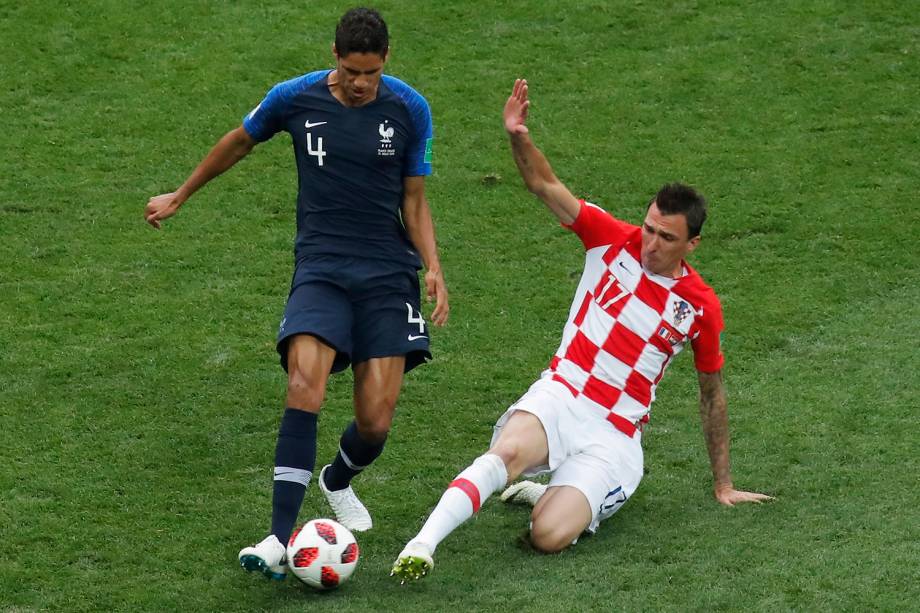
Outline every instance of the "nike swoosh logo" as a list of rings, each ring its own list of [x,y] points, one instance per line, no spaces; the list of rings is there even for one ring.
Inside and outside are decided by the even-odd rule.
[[[621,267],[628,273],[632,272],[624,265],[622,261],[619,261],[618,263],[620,267]]]
[[[327,124],[329,122],[318,122],[312,123],[308,121],[306,121],[304,125],[304,127],[308,129],[314,127]]]
[[[428,338],[427,335],[408,335],[408,341],[412,341],[423,338]]]

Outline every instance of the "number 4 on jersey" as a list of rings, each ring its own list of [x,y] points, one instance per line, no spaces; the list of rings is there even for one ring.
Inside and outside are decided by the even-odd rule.
[[[307,132],[307,151],[308,155],[317,157],[317,165],[321,167],[323,164],[323,158],[325,157],[326,153],[323,148],[323,137],[317,137],[317,146],[314,150],[313,145],[312,133]]]

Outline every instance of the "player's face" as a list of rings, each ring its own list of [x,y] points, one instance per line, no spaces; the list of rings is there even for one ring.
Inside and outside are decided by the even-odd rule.
[[[373,101],[376,97],[379,84],[387,58],[376,53],[360,53],[354,52],[344,56],[339,56],[333,47],[337,59],[336,76],[341,101],[348,106],[361,106]]]
[[[700,240],[699,236],[688,239],[689,232],[685,215],[681,214],[666,215],[661,213],[656,203],[652,201],[642,226],[641,262],[644,268],[655,274],[671,277],[676,277],[680,275],[680,263],[683,258],[694,249]]]

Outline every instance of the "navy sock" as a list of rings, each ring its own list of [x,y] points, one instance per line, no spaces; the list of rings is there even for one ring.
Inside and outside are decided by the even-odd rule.
[[[339,450],[329,469],[324,472],[324,483],[329,490],[334,491],[343,489],[349,485],[351,479],[372,463],[383,451],[386,439],[378,443],[369,443],[360,437],[356,424],[353,420],[343,433],[340,442]]]
[[[282,544],[286,545],[295,524],[305,492],[315,466],[317,429],[317,414],[295,409],[287,408],[281,421],[276,448],[272,505],[272,519],[271,534],[275,535]]]

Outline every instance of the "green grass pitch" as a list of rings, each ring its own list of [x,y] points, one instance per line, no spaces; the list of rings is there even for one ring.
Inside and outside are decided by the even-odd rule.
[[[919,181],[920,25],[915,4],[890,0],[745,2],[740,0],[379,2],[393,37],[389,71],[427,95],[435,117],[434,174],[427,183],[452,301],[451,322],[433,338],[436,361],[408,376],[387,451],[355,487],[375,515],[376,529],[359,537],[364,558],[351,582],[335,593],[316,594],[290,580],[280,586],[240,572],[236,551],[265,535],[270,511],[270,470],[285,381],[272,345],[291,273],[296,181],[288,138],[282,134],[197,195],[159,234],[142,222],[146,198],[177,187],[217,138],[236,125],[274,83],[331,64],[330,44],[343,2],[0,1],[0,611],[273,611],[906,610],[920,602],[917,577],[920,512],[917,441],[920,317]],[[499,113],[515,76],[530,80],[532,136],[573,191],[636,223],[657,186],[674,179],[693,183],[711,200],[711,217],[692,262],[723,298],[734,482],[776,496],[774,503],[726,510],[713,501],[690,357],[679,358],[660,388],[645,443],[648,474],[635,496],[599,533],[558,556],[540,556],[518,545],[528,512],[492,501],[439,547],[434,573],[419,585],[400,586],[388,577],[389,565],[455,475],[486,447],[495,418],[534,380],[555,349],[582,263],[581,246],[524,190],[511,160]],[[350,374],[334,378],[320,422],[319,463],[327,462],[350,415]],[[310,487],[301,519],[329,514],[317,489]]]

